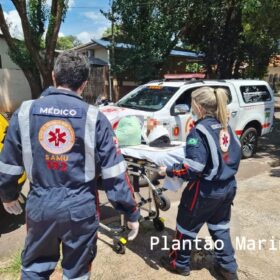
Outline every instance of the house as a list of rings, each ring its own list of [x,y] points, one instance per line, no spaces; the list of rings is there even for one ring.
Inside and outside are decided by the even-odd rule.
[[[3,35],[0,32],[0,112],[14,112],[20,105],[24,100],[31,99],[31,91],[27,80],[23,72],[18,65],[14,64],[8,53],[9,49]]]
[[[139,85],[131,79],[131,73],[127,73],[122,79],[113,79],[110,73],[111,42],[109,40],[99,39],[94,39],[92,42],[75,47],[74,50],[82,53],[88,57],[91,65],[91,75],[89,84],[85,94],[85,98],[89,103],[93,103],[98,96],[103,95],[112,100],[117,100]],[[202,61],[204,55],[181,49],[176,49],[171,51],[163,70],[163,73],[170,73],[174,74],[179,73],[184,73],[186,68],[186,63],[193,62]],[[123,43],[116,43],[115,48],[117,50],[128,51],[133,46]]]

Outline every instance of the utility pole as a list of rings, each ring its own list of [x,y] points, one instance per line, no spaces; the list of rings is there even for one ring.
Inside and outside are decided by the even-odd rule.
[[[109,66],[109,93],[110,99],[112,102],[113,98],[113,91],[114,73],[112,76],[112,65],[114,69],[115,63],[115,15],[115,9],[114,0],[113,0],[109,2],[111,7],[110,17],[111,23],[111,28],[112,36],[111,45],[108,50]]]

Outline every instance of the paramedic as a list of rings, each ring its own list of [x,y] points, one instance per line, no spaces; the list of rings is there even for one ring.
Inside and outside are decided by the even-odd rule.
[[[223,249],[215,249],[215,263],[214,268],[217,273],[225,279],[238,279],[237,272],[237,264],[234,255],[234,251],[230,237],[230,224],[231,206],[236,193],[236,183],[235,176],[240,162],[241,154],[240,143],[231,128],[227,123],[228,119],[227,104],[227,96],[224,89],[215,89],[208,87],[203,87],[196,90],[192,93],[192,112],[196,119],[195,126],[190,132],[187,138],[184,163],[174,165],[170,170],[165,167],[161,167],[161,174],[180,177],[188,181],[188,185],[183,192],[178,210],[176,225],[176,240],[179,240],[181,245],[185,240],[194,240],[204,223],[207,223],[209,231],[214,242],[218,240],[222,242]],[[161,261],[164,267],[169,270],[184,275],[190,275],[190,260],[191,248],[188,246],[181,246],[179,250],[171,251],[169,257],[163,257]]]
[[[60,244],[63,256],[62,262],[63,280],[76,279],[85,280],[90,278],[90,266],[96,254],[97,230],[99,220],[97,187],[96,180],[100,172],[108,198],[115,208],[125,213],[130,230],[129,240],[135,239],[138,231],[138,219],[139,215],[126,172],[126,165],[109,122],[106,117],[93,106],[87,104],[81,99],[81,95],[86,85],[89,74],[89,67],[85,57],[72,50],[59,55],[54,66],[53,79],[55,87],[51,87],[42,93],[41,98],[24,102],[12,117],[0,159],[0,196],[7,213],[18,214],[22,211],[18,200],[20,191],[16,183],[21,174],[26,170],[30,184],[30,192],[27,199],[26,210],[27,236],[24,250],[22,254],[22,280],[48,279],[55,268],[60,256]]]

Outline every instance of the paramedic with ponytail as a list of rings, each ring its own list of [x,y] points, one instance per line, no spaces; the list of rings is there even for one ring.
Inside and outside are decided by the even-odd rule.
[[[176,228],[176,239],[180,241],[180,249],[171,251],[168,257],[163,257],[161,261],[164,267],[173,272],[186,276],[190,274],[190,261],[191,249],[188,245],[184,248],[183,243],[188,244],[187,240],[194,240],[202,226],[207,223],[209,231],[214,242],[218,240],[223,245],[222,249],[215,249],[215,259],[214,270],[224,279],[238,279],[237,272],[237,265],[230,237],[230,226],[231,206],[236,193],[236,184],[235,175],[238,169],[241,157],[241,151],[240,142],[228,124],[227,99],[227,95],[224,89],[219,88],[215,89],[208,87],[203,87],[196,90],[192,93],[192,112],[195,118],[195,126],[190,132],[187,138],[184,163],[174,165],[171,170],[161,167],[161,175],[176,176],[188,181],[188,184],[183,192],[178,210]]]

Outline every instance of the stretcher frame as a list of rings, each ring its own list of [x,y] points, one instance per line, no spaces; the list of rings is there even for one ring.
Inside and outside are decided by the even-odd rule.
[[[159,183],[157,179],[155,181],[151,179],[156,174],[158,174],[158,166],[154,163],[142,159],[138,159],[130,156],[124,156],[127,164],[127,172],[132,182],[131,182],[134,190],[135,196],[137,203],[137,207],[144,212],[148,214],[144,216],[140,216],[139,222],[148,221],[153,221],[154,228],[158,231],[163,231],[165,227],[164,223],[164,219],[160,217],[160,211],[167,211],[170,207],[170,200],[165,197],[163,193],[165,189],[158,187]],[[120,254],[125,254],[125,246],[127,242],[126,238],[123,235],[126,230],[125,219],[123,213],[120,216],[120,226],[116,228],[110,227],[101,222],[99,223],[100,228],[109,233],[113,235],[113,247],[116,252]],[[148,189],[148,197],[141,196],[140,178],[146,181]],[[108,204],[110,202],[106,202],[99,205],[101,207]]]

